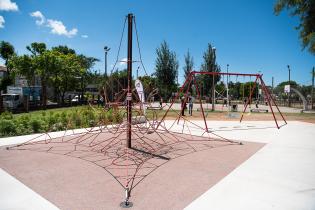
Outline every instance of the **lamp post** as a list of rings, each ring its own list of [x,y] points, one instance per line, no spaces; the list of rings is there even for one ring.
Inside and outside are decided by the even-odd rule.
[[[288,95],[288,106],[291,107],[291,99],[290,101],[291,95],[291,83],[290,74],[291,70],[289,65],[287,65],[289,77],[289,85],[290,87]]]
[[[227,88],[226,86],[227,90],[226,99],[227,97],[228,111],[229,109],[229,84],[228,86],[229,82],[229,74],[228,76],[229,70],[229,64],[227,64]]]
[[[212,111],[215,111],[215,84],[214,79],[215,77],[213,73],[212,76]],[[214,74],[215,69],[213,68],[215,68],[216,54],[216,48],[214,47],[212,48],[213,52],[214,60],[213,58],[214,62],[214,63],[212,71]]]
[[[312,82],[311,97],[311,109],[313,109],[314,97],[313,99],[314,95],[313,97],[314,93],[314,81],[315,71],[315,67],[313,67],[312,72]]]
[[[105,57],[105,71],[104,75],[106,78],[107,74],[107,55],[110,49],[108,46],[106,46],[104,47]]]

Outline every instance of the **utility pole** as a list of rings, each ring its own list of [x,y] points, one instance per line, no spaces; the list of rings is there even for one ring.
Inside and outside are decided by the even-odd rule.
[[[291,99],[290,101],[291,95],[291,81],[290,74],[291,70],[289,65],[287,65],[288,69],[289,77],[289,82],[290,90],[288,94],[288,106],[291,107]]]
[[[313,96],[314,92],[314,75],[315,77],[314,73],[315,75],[315,70],[313,66],[312,73],[312,82],[311,97],[311,109],[312,109],[315,107],[313,106],[314,102],[314,94]]]
[[[128,79],[127,96],[127,125],[127,148],[131,148],[131,138],[132,110],[132,65],[132,37],[133,21],[134,15],[131,13],[129,14],[128,15],[128,40],[127,59],[127,75]]]
[[[214,73],[215,69],[214,68],[215,68],[216,54],[216,48],[214,47],[212,48],[214,53],[213,54],[214,58],[213,61],[214,59],[214,64],[212,71],[213,72],[212,77],[212,111],[215,111],[215,84],[214,77],[215,79]]]

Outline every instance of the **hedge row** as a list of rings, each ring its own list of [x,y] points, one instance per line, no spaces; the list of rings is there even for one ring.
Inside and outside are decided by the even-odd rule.
[[[110,110],[106,112],[96,111],[88,107],[79,109],[78,108],[74,109],[65,110],[61,112],[51,111],[43,111],[39,114],[28,113],[20,115],[14,115],[9,112],[5,112],[0,115],[0,137],[16,136],[20,135],[24,135],[36,133],[59,131],[70,129],[89,127],[95,126],[101,124],[103,125],[113,123],[119,123],[123,121],[121,112],[114,112]]]

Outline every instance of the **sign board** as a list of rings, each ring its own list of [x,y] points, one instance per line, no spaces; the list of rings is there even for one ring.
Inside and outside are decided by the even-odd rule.
[[[285,85],[284,88],[284,92],[286,93],[290,93],[290,85]]]
[[[131,101],[132,99],[132,93],[127,93],[127,95],[126,100]]]
[[[140,80],[137,79],[135,82],[135,86],[140,100],[143,104],[145,102],[145,98],[143,88],[143,86]]]
[[[14,94],[23,95],[23,91],[22,87],[7,86],[7,93],[10,94]]]
[[[259,89],[259,95],[262,95],[262,89]]]

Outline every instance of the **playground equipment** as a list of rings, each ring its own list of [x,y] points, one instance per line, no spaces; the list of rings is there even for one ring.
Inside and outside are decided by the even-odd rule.
[[[252,99],[253,93],[257,83],[259,81],[261,84],[262,89],[264,93],[270,109],[277,128],[278,128],[279,130],[280,126],[276,117],[273,108],[274,110],[273,105],[275,106],[285,124],[287,124],[287,123],[284,117],[279,108],[272,97],[269,90],[266,86],[262,78],[262,74],[251,74],[235,73],[213,72],[196,71],[192,71],[189,75],[184,83],[180,89],[179,92],[165,113],[161,121],[163,121],[172,107],[174,103],[178,98],[180,94],[184,94],[185,98],[183,103],[186,103],[188,99],[188,92],[191,87],[192,83],[194,85],[196,89],[197,95],[199,99],[200,108],[202,116],[205,126],[205,131],[208,132],[208,127],[202,102],[198,83],[196,80],[196,75],[215,75],[238,76],[242,76],[255,77],[254,87],[250,90],[249,100],[247,100],[242,113],[240,120],[240,122],[242,122],[244,115],[245,112]],[[184,92],[185,88],[187,90]]]
[[[137,43],[141,66],[145,72],[144,66],[142,62],[134,14],[128,14],[125,21],[118,51],[116,62],[111,73],[112,73],[119,59],[119,54],[125,28],[126,21],[128,23],[127,76],[127,84],[125,85],[119,83],[119,81],[107,81],[107,85],[103,89],[103,96],[106,101],[105,106],[101,111],[100,116],[110,113],[113,115],[122,114],[123,118],[115,123],[109,123],[106,118],[102,119],[95,127],[87,128],[80,132],[64,130],[64,136],[54,137],[49,131],[24,143],[7,147],[8,150],[27,150],[50,153],[78,158],[94,164],[102,168],[112,176],[122,188],[122,194],[124,194],[124,199],[120,206],[124,208],[128,208],[134,206],[130,200],[133,189],[140,184],[149,175],[156,169],[169,161],[178,157],[186,155],[206,149],[210,149],[220,145],[236,145],[242,143],[238,141],[233,141],[215,133],[209,129],[200,95],[200,86],[196,80],[196,75],[222,75],[229,76],[233,75],[255,77],[255,83],[259,80],[265,93],[276,124],[278,129],[280,128],[274,114],[272,104],[274,104],[281,115],[282,119],[286,122],[278,107],[273,100],[260,74],[221,73],[213,72],[202,72],[192,71],[179,91],[174,97],[170,105],[165,104],[166,111],[160,120],[157,113],[160,109],[155,106],[151,106],[141,93],[141,88],[132,88],[132,64],[137,62],[133,60],[132,52],[132,44],[133,28],[135,28],[137,39]],[[172,108],[181,93],[184,93],[186,103],[188,90],[194,85],[199,101],[204,127],[181,115],[179,111]],[[117,82],[119,89],[115,96],[111,96],[111,101],[107,94],[107,90],[113,82]],[[170,111],[174,112],[178,116],[169,127],[166,118]],[[183,119],[182,131],[175,131],[171,129],[174,124],[180,120],[178,119]],[[250,102],[254,88],[250,92],[249,99],[245,105],[240,121],[241,122],[244,114]],[[201,131],[201,136],[196,136],[191,132],[190,126]],[[154,89],[153,95],[158,95],[158,90]],[[150,110],[144,111],[147,107],[154,107]],[[91,104],[91,109],[95,109]]]

